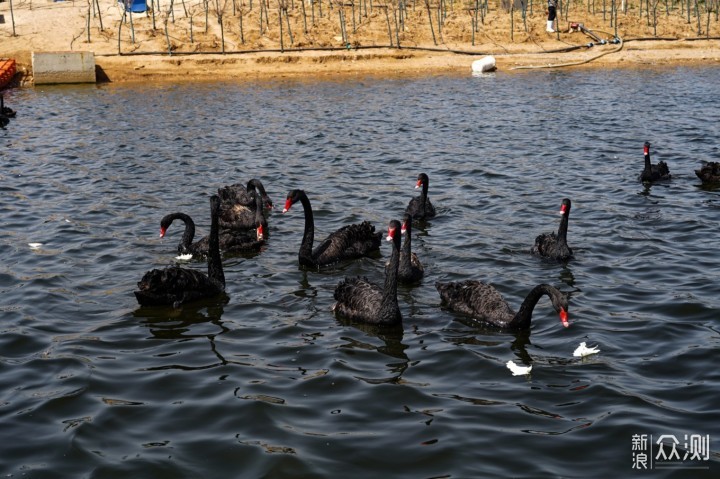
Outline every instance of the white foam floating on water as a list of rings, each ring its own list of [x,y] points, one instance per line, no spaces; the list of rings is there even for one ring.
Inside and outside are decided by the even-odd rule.
[[[506,365],[510,370],[514,376],[520,375],[524,375],[529,374],[532,369],[532,365],[527,367],[523,366],[519,366],[511,360],[506,363]]]
[[[193,255],[191,254],[183,254],[178,256],[174,259],[185,261],[192,259]]]
[[[30,248],[35,250],[40,248],[42,245],[42,243],[28,243],[28,245]]]
[[[585,342],[581,342],[579,346],[574,350],[573,356],[578,357],[583,357],[599,353],[600,351],[597,346],[593,347],[587,347]]]
[[[478,60],[472,61],[472,73],[484,73],[494,71],[496,70],[496,62],[494,56],[486,56]]]

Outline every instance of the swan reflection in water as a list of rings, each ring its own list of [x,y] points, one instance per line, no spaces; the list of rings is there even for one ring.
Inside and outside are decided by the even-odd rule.
[[[349,326],[363,333],[364,335],[342,336],[343,343],[336,348],[343,351],[350,357],[362,351],[376,351],[394,360],[385,364],[386,370],[376,372],[378,377],[355,376],[356,378],[371,384],[397,384],[403,382],[402,376],[411,364],[410,359],[405,352],[409,346],[403,342],[403,325],[381,326],[372,324],[355,322],[341,318],[337,318],[338,323],[344,326]]]
[[[221,322],[225,306],[229,301],[229,297],[225,295],[220,299],[195,302],[189,307],[184,305],[181,309],[168,307],[140,307],[133,312],[133,317],[140,319],[142,324],[148,328],[152,336],[148,339],[166,340],[184,343],[189,340],[207,339],[211,351],[218,361],[216,365],[225,365],[229,363],[218,349],[215,341],[215,337],[232,331]],[[197,365],[195,356],[193,365],[166,365],[156,368],[148,368],[148,370],[173,368],[182,369],[207,369],[207,365]],[[176,358],[182,355],[175,355]]]

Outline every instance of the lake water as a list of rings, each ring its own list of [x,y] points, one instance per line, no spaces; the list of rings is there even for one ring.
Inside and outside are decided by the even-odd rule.
[[[705,160],[720,161],[720,68],[537,71],[509,74],[264,82],[36,87],[5,92],[5,102],[19,113],[1,136],[0,312],[0,474],[6,478],[347,478],[612,477],[717,477],[720,473],[720,416],[718,354],[720,343],[720,189],[702,188],[693,171]],[[300,270],[296,259],[304,225],[300,205],[281,213],[288,190],[305,188],[314,208],[317,240],[345,224],[370,220],[383,232],[414,195],[417,173],[430,176],[430,198],[438,209],[437,218],[414,230],[414,248],[427,269],[421,285],[398,289],[404,327],[390,331],[349,323],[331,313],[334,286],[345,276],[362,275],[381,283],[390,245],[384,243],[380,255],[321,272]],[[202,236],[209,230],[208,197],[221,185],[261,178],[276,206],[269,219],[271,239],[260,255],[224,259],[228,298],[173,308],[140,309],[132,293],[145,271],[174,262],[182,224],[173,225],[166,239],[158,238],[160,217],[176,210],[192,215]],[[494,284],[515,309],[534,285],[547,282],[570,294],[570,328],[563,328],[546,297],[538,303],[529,332],[511,333],[481,327],[442,307],[434,282],[478,278]],[[561,198],[573,199],[568,239],[576,257],[566,264],[544,261],[528,254],[537,234],[557,230]],[[648,187],[638,183],[644,141],[651,141],[653,161],[667,161],[673,181]],[[572,353],[582,341],[601,353],[578,359]],[[505,364],[533,365],[530,375],[513,376]]]

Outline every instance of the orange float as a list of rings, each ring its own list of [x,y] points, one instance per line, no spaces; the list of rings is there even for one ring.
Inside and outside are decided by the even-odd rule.
[[[6,59],[0,58],[0,89],[4,88],[7,84],[11,82],[15,75],[16,71],[16,63],[14,59]]]

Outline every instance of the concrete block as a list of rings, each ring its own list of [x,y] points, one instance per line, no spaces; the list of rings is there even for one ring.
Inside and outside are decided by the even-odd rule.
[[[85,83],[96,83],[94,52],[32,52],[32,63],[34,84]]]

